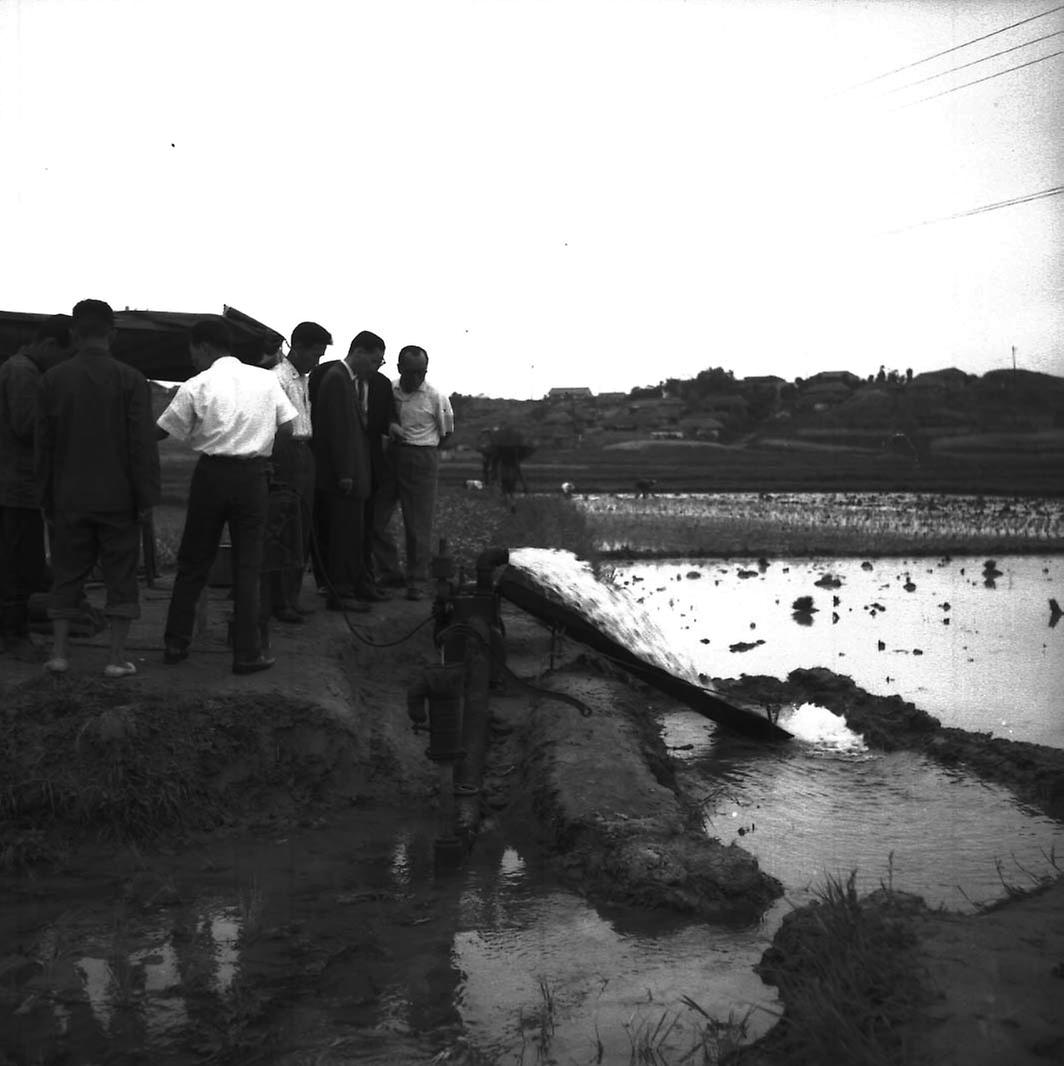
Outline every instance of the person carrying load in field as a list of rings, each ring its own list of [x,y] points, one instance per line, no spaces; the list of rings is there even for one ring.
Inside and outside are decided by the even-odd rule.
[[[158,420],[159,429],[201,453],[190,486],[185,524],[178,553],[177,569],[166,623],[164,661],[172,666],[188,657],[196,607],[217,553],[223,526],[228,524],[232,546],[234,591],[233,673],[246,674],[268,669],[276,661],[262,649],[269,642],[260,617],[260,585],[267,514],[269,459],[277,433],[292,433],[298,414],[271,371],[245,364],[233,356],[230,330],[223,320],[203,320],[195,325],[189,334],[190,356],[198,374],[182,384]]]
[[[534,453],[536,447],[527,440],[522,431],[511,425],[493,428],[481,449],[493,481],[497,476],[503,501],[512,513],[516,510],[514,496],[519,483],[526,496],[528,489],[521,465],[522,461]]]
[[[114,314],[107,302],[84,299],[73,308],[71,330],[77,354],[45,373],[40,390],[36,439],[36,466],[44,513],[55,524],[52,544],[53,588],[48,613],[53,622],[54,650],[44,668],[55,674],[69,670],[68,649],[71,621],[81,616],[84,584],[98,560],[107,590],[105,612],[111,627],[110,657],[103,673],[114,678],[135,674],[136,668],[126,657],[126,641],[132,620],[140,616],[137,570],[142,526],[160,497],[160,471],[149,386],[142,373],[112,357],[110,349],[114,334]]]

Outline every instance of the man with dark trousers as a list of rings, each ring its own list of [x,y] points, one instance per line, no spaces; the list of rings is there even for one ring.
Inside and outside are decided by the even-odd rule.
[[[448,443],[454,429],[453,409],[447,395],[426,381],[429,358],[425,349],[414,344],[401,348],[398,358],[399,378],[392,390],[399,418],[391,426],[394,478],[382,489],[376,521],[378,530],[385,531],[397,502],[402,508],[406,551],[406,597],[417,601],[425,595],[432,549],[432,534],[437,493],[440,449]],[[377,546],[381,573],[394,580],[399,571],[397,549],[390,537]]]
[[[73,308],[71,331],[77,353],[46,373],[40,388],[36,434],[36,466],[44,515],[55,524],[52,545],[53,586],[48,613],[53,622],[54,649],[45,667],[51,673],[66,673],[68,665],[70,621],[80,616],[85,583],[96,563],[100,564],[107,593],[104,612],[110,622],[110,657],[103,674],[116,679],[136,673],[135,665],[125,657],[126,641],[132,620],[140,616],[137,570],[142,527],[160,496],[160,472],[149,386],[142,373],[112,357],[110,350],[115,331],[113,309],[101,300],[82,300]]]
[[[377,575],[375,561],[376,545],[381,536],[376,523],[377,504],[380,493],[391,477],[390,428],[398,419],[391,381],[379,369],[385,360],[383,352],[374,358],[375,367],[362,376],[366,384],[367,427],[369,434],[372,483],[370,496],[366,502],[364,521],[364,562],[368,594],[375,599],[385,599],[388,595],[381,590],[382,581],[387,575]]]
[[[361,331],[352,341],[346,358],[322,365],[311,387],[313,433],[312,441],[316,462],[316,529],[327,607],[332,610],[366,611],[373,596],[365,566],[365,510],[372,493],[372,474],[365,380],[377,367],[386,347],[382,339],[369,331]]]
[[[182,384],[158,420],[159,429],[201,453],[192,478],[165,634],[164,662],[175,665],[188,657],[197,603],[217,554],[223,526],[228,524],[233,557],[234,592],[233,673],[247,674],[267,669],[276,661],[263,650],[269,639],[260,622],[260,584],[268,506],[269,459],[277,433],[290,433],[298,415],[271,370],[245,364],[233,356],[229,328],[222,320],[204,320],[194,325],[189,338],[191,360],[198,374]]]
[[[29,639],[29,596],[45,590],[44,528],[40,504],[40,491],[34,473],[34,439],[39,391],[44,373],[71,354],[70,317],[58,315],[44,320],[37,328],[33,340],[0,365],[0,650],[15,655],[33,655]]]
[[[293,329],[288,356],[282,356],[272,369],[288,399],[298,411],[291,435],[277,435],[273,445],[270,505],[271,523],[277,527],[275,536],[268,539],[266,553],[277,557],[267,560],[263,588],[264,612],[285,623],[301,623],[310,609],[300,605],[300,593],[310,551],[315,485],[315,461],[311,445],[312,425],[309,396],[309,375],[319,364],[332,340],[330,333],[316,322],[304,321]]]

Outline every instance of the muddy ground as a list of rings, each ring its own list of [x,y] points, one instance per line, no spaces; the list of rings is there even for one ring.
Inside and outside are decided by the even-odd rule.
[[[41,1002],[61,994],[56,957],[44,958],[36,929],[85,894],[117,899],[137,913],[179,914],[192,854],[203,878],[230,876],[236,839],[252,847],[347,848],[352,857],[350,881],[328,887],[344,915],[315,916],[345,948],[322,955],[314,928],[271,914],[255,949],[277,977],[223,1013],[209,995],[199,999],[202,1041],[175,1049],[173,1062],[249,1062],[263,1056],[279,1012],[295,1010],[307,990],[370,1006],[385,971],[404,970],[437,982],[439,1008],[424,1019],[425,1039],[401,1061],[424,1061],[428,1051],[460,1057],[461,1029],[447,999],[455,980],[445,969],[447,889],[399,894],[379,889],[377,872],[386,860],[367,843],[386,824],[408,823],[423,842],[420,862],[430,861],[437,814],[437,771],[406,713],[407,689],[437,656],[428,603],[394,599],[349,618],[320,609],[304,625],[275,627],[276,668],[250,677],[233,677],[224,641],[228,607],[224,590],[212,592],[207,628],[183,665],[163,666],[160,641],[167,589],[149,590],[130,643],[138,675],[115,683],[100,677],[107,656],[102,636],[76,645],[71,676],[45,679],[39,662],[1,659],[5,757],[19,772],[4,782],[0,897],[14,901],[0,915],[0,1055],[11,1063],[85,1061],[60,1035],[44,1043],[34,1023]],[[705,841],[673,777],[667,753],[648,721],[656,696],[570,645],[562,659],[539,624],[510,607],[504,613],[509,666],[516,675],[565,692],[589,708],[589,715],[510,679],[492,694],[493,717],[475,849],[499,849],[502,840],[518,842],[594,901],[675,909],[712,920],[745,920],[783,890],[742,850]],[[1064,987],[1064,887],[1060,883],[976,918],[909,912],[903,949],[929,993],[910,1021],[911,1043],[940,1063],[1059,1062],[1064,1025],[1054,1013]],[[801,671],[785,682],[746,679],[741,696],[772,702],[816,701],[842,714],[872,745],[913,747],[1015,788],[1022,798],[1059,818],[1064,790],[1063,753],[945,730],[899,700],[872,697],[826,671]],[[781,931],[779,959],[765,970],[789,1001],[787,979],[817,947],[797,918]],[[765,1063],[797,1061],[779,1033],[745,1058]],[[139,1061],[136,1029],[100,1053],[99,1061]],[[377,1060],[398,1062],[394,1045]]]

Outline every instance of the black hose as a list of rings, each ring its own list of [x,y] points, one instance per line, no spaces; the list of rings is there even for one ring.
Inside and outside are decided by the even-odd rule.
[[[593,713],[592,709],[585,703],[577,698],[565,693],[535,685],[512,671],[498,654],[491,644],[476,627],[459,622],[444,628],[436,637],[437,643],[442,642],[448,636],[474,636],[485,646],[492,661],[496,664],[507,679],[512,681],[528,691],[566,703],[577,708],[583,717],[590,717]]]

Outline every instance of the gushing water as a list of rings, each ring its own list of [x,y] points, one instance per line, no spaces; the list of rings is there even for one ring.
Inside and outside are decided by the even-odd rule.
[[[509,551],[510,565],[533,576],[541,587],[550,591],[564,603],[578,604],[582,613],[612,639],[646,661],[694,684],[699,684],[697,670],[691,661],[676,654],[659,626],[634,595],[623,589],[599,581],[588,563],[578,559],[571,552],[553,549],[519,548]]]
[[[791,733],[795,739],[816,749],[840,753],[858,753],[867,751],[867,747],[861,737],[848,728],[843,718],[824,707],[810,703],[805,703],[788,711],[785,707],[781,712],[779,723]]]

